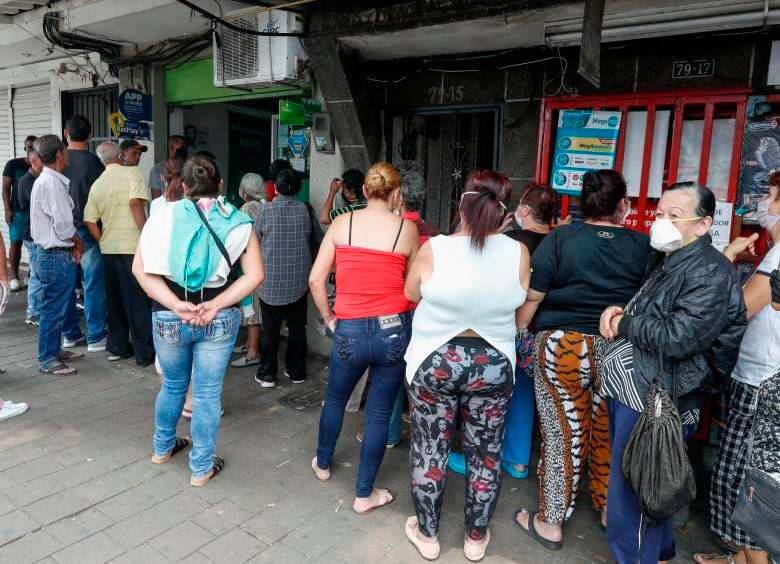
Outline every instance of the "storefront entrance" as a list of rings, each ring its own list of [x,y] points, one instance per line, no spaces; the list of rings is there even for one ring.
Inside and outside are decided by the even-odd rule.
[[[427,194],[423,216],[428,223],[437,227],[444,233],[450,233],[456,228],[458,219],[457,211],[464,184],[469,174],[474,170],[498,168],[498,157],[500,108],[496,106],[476,107],[467,106],[417,110],[393,118],[388,147],[392,149],[392,162],[399,163],[405,170],[416,169],[426,178]]]

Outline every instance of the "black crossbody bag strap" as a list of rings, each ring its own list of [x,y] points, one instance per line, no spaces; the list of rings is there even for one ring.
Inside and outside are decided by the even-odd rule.
[[[216,245],[230,268],[230,271],[228,277],[228,281],[231,282],[235,281],[238,277],[235,265],[231,261],[230,256],[225,246],[207,220],[203,212],[197,204],[196,202],[193,202],[195,208],[202,222],[213,238]]]

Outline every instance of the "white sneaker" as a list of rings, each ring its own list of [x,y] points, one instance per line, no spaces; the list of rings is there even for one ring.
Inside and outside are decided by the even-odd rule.
[[[28,410],[28,404],[22,402],[16,403],[6,400],[0,409],[0,421],[2,421],[22,414]]]
[[[104,338],[97,342],[93,343],[89,343],[87,349],[88,352],[102,352],[106,350],[107,346],[107,340],[108,339]]]
[[[84,340],[85,342],[86,337],[82,337],[80,338],[75,340],[71,340],[63,337],[63,341],[62,348],[68,349],[69,348],[73,348],[79,345],[83,344]]]
[[[22,289],[22,285],[18,279],[15,278],[9,281],[9,289],[12,291],[18,291]]]

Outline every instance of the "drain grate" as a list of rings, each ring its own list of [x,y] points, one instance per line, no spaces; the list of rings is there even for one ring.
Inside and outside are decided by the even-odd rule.
[[[291,408],[302,411],[307,410],[320,409],[325,396],[325,382],[310,386],[308,386],[298,389],[279,398],[279,403]]]

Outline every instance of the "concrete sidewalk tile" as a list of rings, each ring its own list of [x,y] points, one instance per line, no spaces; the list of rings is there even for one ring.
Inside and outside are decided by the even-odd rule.
[[[71,490],[55,494],[51,497],[45,498],[25,507],[25,511],[37,521],[43,525],[53,523],[62,519],[80,512],[92,505],[92,502]]]
[[[113,521],[108,517],[92,507],[88,509],[78,514],[61,520],[46,527],[45,530],[54,537],[65,545],[71,545],[95,533],[103,530],[113,525]]]
[[[4,441],[1,445],[4,454],[0,459],[0,471],[1,471],[38,458],[44,454],[42,448],[35,444],[23,444],[15,446]],[[16,432],[11,435],[12,439],[18,441],[23,439]]]
[[[116,559],[111,561],[114,564],[165,564],[171,561],[152,547],[147,544],[145,544],[127,552]]]
[[[0,517],[0,546],[21,537],[30,532],[40,529],[40,525],[24,512],[17,510]]]
[[[281,543],[278,543],[271,546],[250,560],[248,564],[277,564],[281,563],[288,564],[298,564],[310,561],[304,555]],[[321,563],[330,562],[326,559],[317,559],[316,562]]]
[[[214,564],[214,561],[208,558],[200,552],[196,552],[183,559],[179,561],[179,564]]]
[[[193,521],[201,526],[215,535],[220,535],[236,527],[247,520],[253,515],[237,504],[229,500],[225,500],[214,505],[199,515],[193,518]]]
[[[111,561],[121,555],[125,552],[121,545],[103,533],[99,532],[89,537],[58,552],[54,553],[53,558],[60,564],[100,564]]]
[[[65,545],[53,537],[53,536],[42,530],[38,530],[27,535],[10,543],[0,547],[0,563],[19,564],[35,562],[50,555],[63,547]]]
[[[357,530],[343,527],[335,527],[325,520],[316,519],[308,522],[292,531],[286,536],[280,540],[281,543],[303,554],[309,558],[319,557],[330,548],[345,539],[357,534]]]
[[[39,477],[48,475],[62,469],[63,465],[58,462],[53,456],[43,456],[39,458],[16,466],[8,469],[4,473],[14,478],[19,483],[23,483]]]
[[[216,562],[245,562],[267,548],[267,545],[251,535],[240,529],[236,528],[208,544],[200,550],[204,555]]]
[[[172,472],[165,472],[136,487],[121,493],[96,505],[96,508],[110,517],[115,521],[119,521],[150,507],[173,496],[188,486],[188,477]]]
[[[10,500],[6,495],[0,494],[0,515],[3,515],[12,511],[16,509],[17,505]]]
[[[85,461],[75,465],[15,487],[5,491],[11,500],[22,506],[27,505],[41,499],[75,486],[108,471],[95,461]]]
[[[110,528],[106,532],[127,548],[132,548],[160,534],[178,524],[204,511],[209,506],[201,498],[186,490],[177,494],[171,498],[136,514]]]
[[[271,545],[283,538],[298,527],[303,525],[305,521],[298,516],[276,507],[270,507],[265,509],[254,518],[243,524],[241,528],[266,544]]]
[[[148,544],[152,546],[167,557],[173,560],[177,561],[196,551],[201,547],[210,542],[214,539],[214,535],[192,521],[186,521],[179,524],[149,541]]]
[[[113,473],[109,473],[95,478],[77,486],[72,490],[90,500],[94,505],[130,489],[134,486],[128,481],[118,477]]]

